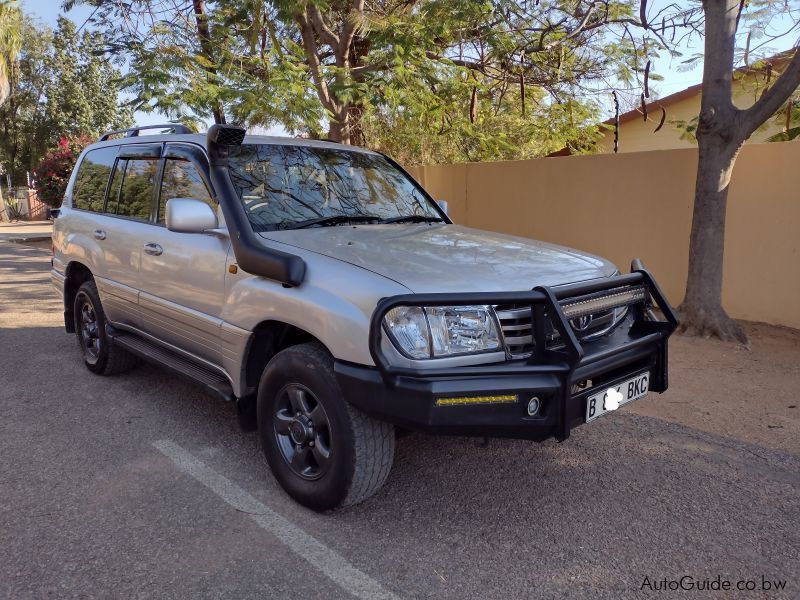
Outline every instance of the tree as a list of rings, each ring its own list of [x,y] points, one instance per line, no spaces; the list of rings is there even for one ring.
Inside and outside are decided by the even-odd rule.
[[[15,1],[0,0],[0,106],[7,99],[9,92],[9,80],[12,76],[11,72],[21,47],[21,36],[22,14]]]
[[[62,137],[72,138],[87,135],[95,138],[105,130],[127,126],[132,120],[131,111],[118,100],[120,75],[98,49],[98,35],[87,32],[78,34],[73,23],[65,19],[61,20],[56,34],[25,16],[20,29],[25,42],[14,64],[9,81],[9,98],[0,108],[0,160],[16,185],[27,184],[26,172],[32,172],[48,148],[56,145]]]
[[[302,0],[274,2],[277,20],[284,23],[290,38],[298,38],[314,89],[329,118],[328,138],[346,143],[363,144],[360,120],[367,110],[381,104],[374,96],[411,75],[424,79],[434,87],[434,102],[436,82],[452,80],[453,68],[458,68],[472,84],[464,112],[474,124],[480,89],[518,87],[520,112],[525,113],[525,92],[544,90],[554,104],[573,97],[583,84],[602,82],[612,76],[630,77],[638,52],[633,36],[611,39],[606,35],[614,26],[629,32],[640,25],[634,15],[632,2],[561,1],[539,2],[452,0],[396,0],[371,4],[360,0],[332,1]],[[416,106],[423,111],[431,106]]]
[[[50,126],[58,137],[74,137],[82,135],[97,136],[109,129],[116,129],[126,126],[132,122],[131,110],[119,103],[120,74],[102,54],[102,38],[99,34],[87,31],[78,34],[74,22],[60,16],[53,39],[53,47],[50,56],[50,80],[46,96],[46,103]]]
[[[16,4],[4,0],[0,0],[0,107],[7,100],[10,89],[10,81],[13,76],[13,69],[21,44],[20,30],[22,18],[21,12]],[[0,206],[2,203],[2,193],[0,189]]]
[[[24,17],[20,32],[26,41],[14,65],[9,82],[9,96],[7,102],[0,106],[0,159],[14,184],[21,185],[27,182],[26,172],[31,171],[49,146],[56,141],[51,138],[46,109],[46,92],[51,82],[48,58],[52,42],[52,32],[47,28],[39,28],[30,18]]]
[[[364,111],[360,123],[365,144],[371,148],[386,152],[404,165],[438,164],[500,160],[517,160],[544,156],[567,146],[576,154],[588,149],[601,134],[598,126],[599,108],[592,102],[568,99],[561,103],[549,102],[545,91],[540,88],[528,88],[525,93],[526,109],[521,111],[521,94],[517,83],[484,82],[472,77],[465,77],[462,69],[454,69],[446,80],[441,73],[434,93],[426,82],[410,77],[404,83],[388,89]],[[469,109],[474,88],[476,108],[473,114]]]
[[[792,60],[770,88],[766,89],[753,106],[745,110],[737,109],[732,102],[732,84],[737,30],[746,4],[740,0],[704,0],[702,5],[705,18],[704,32],[705,44],[701,109],[696,132],[699,150],[698,166],[691,233],[688,278],[685,298],[680,307],[681,329],[685,332],[745,342],[747,338],[741,329],[727,314],[722,306],[722,281],[725,223],[728,189],[734,165],[741,146],[757,129],[778,111],[800,84],[800,52],[796,51]],[[756,9],[770,8],[763,2]]]
[[[121,81],[121,87],[135,96],[130,106],[136,111],[158,112],[189,125],[196,125],[196,116],[204,117],[211,116],[215,123],[226,123],[226,98],[225,79],[219,72],[225,58],[230,38],[236,39],[238,27],[233,30],[234,35],[220,28],[216,13],[210,15],[205,0],[134,0],[123,3],[116,0],[64,0],[63,5],[67,11],[79,3],[97,7],[89,21],[105,32],[103,50],[110,56],[119,58],[127,63],[127,72]]]
[[[99,29],[108,32],[107,50],[130,60],[129,90],[137,96],[137,108],[150,108],[176,117],[188,110],[204,117],[224,100],[229,117],[250,125],[269,125],[278,121],[292,130],[319,136],[320,122],[327,119],[329,139],[364,145],[361,121],[365,114],[388,116],[394,109],[390,99],[412,80],[425,84],[411,86],[425,94],[405,94],[406,105],[417,114],[453,102],[452,94],[437,98],[438,89],[447,90],[458,76],[468,96],[462,99],[462,113],[473,125],[483,108],[496,112],[515,95],[520,115],[533,114],[532,103],[563,104],[575,109],[577,92],[610,88],[610,81],[633,79],[644,48],[657,53],[660,42],[634,39],[633,31],[641,26],[632,0],[551,0],[539,3],[504,0],[394,0],[367,3],[362,0],[218,0],[209,6],[190,0],[82,0],[98,8],[93,20]]]

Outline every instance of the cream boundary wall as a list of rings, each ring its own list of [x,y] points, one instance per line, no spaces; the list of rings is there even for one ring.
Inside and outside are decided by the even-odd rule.
[[[697,152],[694,148],[633,153],[549,158],[523,161],[424,166],[409,170],[436,199],[448,200],[451,217],[459,224],[552,242],[602,255],[614,261],[626,273],[633,258],[640,257],[657,278],[671,302],[676,305],[682,300],[685,287]],[[734,172],[729,199],[722,301],[732,317],[800,328],[800,142],[746,145],[740,153]],[[519,282],[521,290],[535,282]]]

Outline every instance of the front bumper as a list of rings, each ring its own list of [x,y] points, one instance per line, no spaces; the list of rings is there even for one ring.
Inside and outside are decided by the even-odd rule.
[[[539,288],[520,294],[405,295],[386,299],[380,302],[373,316],[370,342],[375,368],[338,361],[335,368],[340,387],[348,401],[372,416],[409,429],[444,434],[517,438],[539,441],[552,437],[561,440],[568,438],[571,429],[583,423],[588,396],[646,370],[650,372],[650,391],[663,392],[668,386],[667,341],[677,325],[675,314],[650,274],[635,260],[632,273],[604,280],[553,288]],[[530,358],[489,365],[430,370],[420,370],[392,367],[380,351],[381,321],[387,311],[398,305],[494,304],[530,302],[540,321],[546,314],[565,342],[561,349],[536,351]],[[633,307],[626,322],[604,338],[583,344],[579,343],[561,309],[559,300],[623,286],[645,284],[649,297],[644,303]],[[528,416],[528,401],[535,396],[540,400],[541,408],[534,416]],[[539,327],[537,347],[544,348],[543,330]],[[657,319],[653,311],[654,301],[665,318]]]

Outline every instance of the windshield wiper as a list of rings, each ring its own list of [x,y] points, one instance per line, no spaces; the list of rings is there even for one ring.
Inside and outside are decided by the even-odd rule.
[[[367,215],[336,215],[317,218],[299,222],[285,228],[288,229],[299,229],[317,225],[322,226],[328,226],[351,223],[372,222],[380,221],[380,217]]]
[[[433,222],[444,222],[444,220],[439,217],[420,215],[405,215],[407,216],[402,216],[380,220],[380,223],[384,224],[397,223],[410,223]]]

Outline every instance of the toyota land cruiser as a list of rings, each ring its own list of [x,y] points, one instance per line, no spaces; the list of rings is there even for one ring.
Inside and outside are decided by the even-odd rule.
[[[197,382],[213,394],[236,403],[242,425],[258,429],[266,458],[277,480],[294,499],[318,511],[354,504],[377,492],[390,471],[395,445],[395,428],[446,434],[566,440],[571,430],[650,392],[667,389],[667,341],[676,326],[675,315],[652,277],[637,260],[624,276],[607,260],[559,246],[458,226],[400,166],[380,153],[323,141],[249,136],[239,127],[215,125],[203,136],[171,123],[161,135],[140,135],[143,128],[108,133],[81,154],[55,221],[52,280],[63,296],[66,331],[76,333],[86,367],[95,374],[121,373],[143,358]]]

